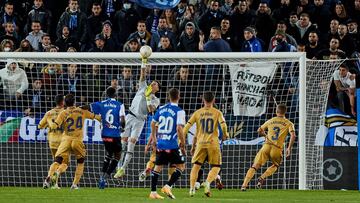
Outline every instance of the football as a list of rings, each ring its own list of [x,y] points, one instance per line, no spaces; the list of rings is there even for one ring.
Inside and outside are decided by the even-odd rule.
[[[152,48],[150,46],[146,45],[145,45],[141,47],[140,50],[140,54],[142,58],[147,58],[151,56],[152,52]]]

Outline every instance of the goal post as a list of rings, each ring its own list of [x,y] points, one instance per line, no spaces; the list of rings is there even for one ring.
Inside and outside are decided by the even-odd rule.
[[[176,67],[184,65],[194,66],[194,69],[200,66],[204,66],[221,69],[220,71],[210,73],[205,71],[198,74],[198,83],[204,83],[203,88],[196,91],[204,91],[208,84],[213,88],[221,91],[220,99],[226,98],[230,100],[234,99],[232,94],[231,81],[230,67],[237,67],[241,64],[252,64],[256,69],[258,64],[264,66],[263,62],[267,62],[274,65],[275,69],[281,66],[279,73],[282,80],[285,80],[283,74],[291,75],[291,79],[296,86],[294,97],[299,97],[291,101],[293,118],[297,120],[297,149],[293,153],[297,160],[297,164],[286,164],[286,177],[292,176],[297,177],[297,180],[291,180],[291,184],[301,190],[308,189],[321,189],[322,180],[319,179],[321,168],[317,162],[323,158],[317,159],[307,157],[308,150],[321,150],[321,147],[309,148],[309,144],[313,145],[314,134],[317,130],[315,125],[320,125],[322,123],[321,118],[324,115],[326,103],[318,106],[316,110],[311,110],[311,115],[308,114],[308,79],[315,83],[317,79],[325,80],[325,87],[321,91],[318,96],[323,97],[327,97],[326,89],[328,91],[330,87],[330,83],[333,71],[337,68],[340,62],[335,62],[325,61],[321,62],[315,61],[307,61],[304,53],[285,53],[281,52],[277,53],[214,53],[202,52],[198,53],[153,53],[147,62],[152,66],[157,67],[161,67],[161,72],[157,73],[165,80],[169,71]],[[41,64],[79,64],[85,67],[96,64],[110,67],[118,74],[121,67],[128,66],[135,68],[141,65],[140,53],[62,53],[14,52],[10,53],[4,52],[0,52],[0,62],[6,62],[7,59],[13,59],[18,62],[33,63],[40,68]],[[226,160],[245,161],[236,157],[239,153],[240,147],[229,145],[230,152],[226,153],[229,158],[225,157]],[[239,164],[249,167],[248,162],[252,161],[254,154],[260,147],[245,146],[252,152],[245,155],[247,164]],[[101,167],[102,152],[96,147],[95,161],[92,163],[96,170]],[[232,187],[239,187],[239,182],[231,179],[240,177],[233,174],[226,176]],[[89,185],[93,186],[96,179],[96,172],[90,172],[93,173],[85,178]],[[246,118],[253,129],[258,124],[257,116]],[[316,187],[312,186],[310,173],[316,170]],[[133,171],[133,175],[128,181],[137,181],[136,176],[137,171]],[[146,161],[146,157],[140,153],[142,149],[138,149],[138,153],[142,161]],[[40,166],[36,166],[38,170],[44,170],[47,166],[37,163]],[[266,118],[267,118],[275,113],[266,109]],[[210,74],[219,74],[218,78],[214,79],[216,84],[212,83],[211,79],[215,78]],[[319,99],[317,98],[310,102],[326,102],[326,99]],[[289,95],[276,95],[272,98],[278,97],[282,100]],[[321,73],[316,74],[316,67],[324,68]],[[145,166],[143,162],[134,166],[138,169]],[[107,72],[105,78],[112,78],[112,72]],[[311,97],[316,97],[316,91],[310,91]],[[226,102],[219,101],[222,106],[231,105]],[[4,179],[0,185],[4,186],[9,185]],[[310,131],[308,128],[309,122],[313,122]],[[227,172],[238,173],[234,168]],[[234,134],[242,131],[235,132],[236,126],[233,126]],[[145,185],[138,184],[134,187],[142,187]],[[265,118],[263,115],[259,120],[263,121]],[[240,129],[240,124],[236,122],[235,124]],[[9,169],[3,169],[2,174],[8,174],[3,171]],[[196,101],[195,96],[190,102]],[[288,67],[292,72],[286,72]],[[188,184],[184,183],[179,186],[185,186]],[[225,74],[229,75],[227,79],[225,79]],[[206,74],[207,78],[200,74]],[[312,136],[310,141],[307,137]],[[315,156],[322,155],[320,152]],[[311,75],[314,71],[315,77]],[[280,91],[287,91],[287,89],[283,89]],[[254,132],[243,132],[249,134]],[[194,107],[189,108],[194,111]],[[48,153],[43,150],[40,152]],[[309,87],[315,89],[315,86]],[[67,173],[70,175],[73,171]],[[246,174],[241,174],[241,177]]]

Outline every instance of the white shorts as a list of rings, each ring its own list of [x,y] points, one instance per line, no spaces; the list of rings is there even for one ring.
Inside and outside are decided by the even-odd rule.
[[[125,118],[126,123],[125,130],[121,135],[121,137],[129,137],[134,138],[138,140],[138,139],[140,136],[144,126],[145,122],[144,120],[140,119],[137,118],[130,114],[129,114],[127,115],[126,116],[126,120]]]

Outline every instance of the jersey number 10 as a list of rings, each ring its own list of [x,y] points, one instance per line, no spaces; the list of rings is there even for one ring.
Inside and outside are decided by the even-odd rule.
[[[210,118],[204,119],[206,118],[204,118],[200,120],[201,124],[202,131],[205,133],[210,134],[214,132],[214,120]]]

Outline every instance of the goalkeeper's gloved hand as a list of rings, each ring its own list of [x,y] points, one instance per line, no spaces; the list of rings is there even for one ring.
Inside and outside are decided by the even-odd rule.
[[[151,100],[150,96],[152,92],[152,88],[150,84],[149,87],[148,85],[145,91],[145,96],[147,101]]]

